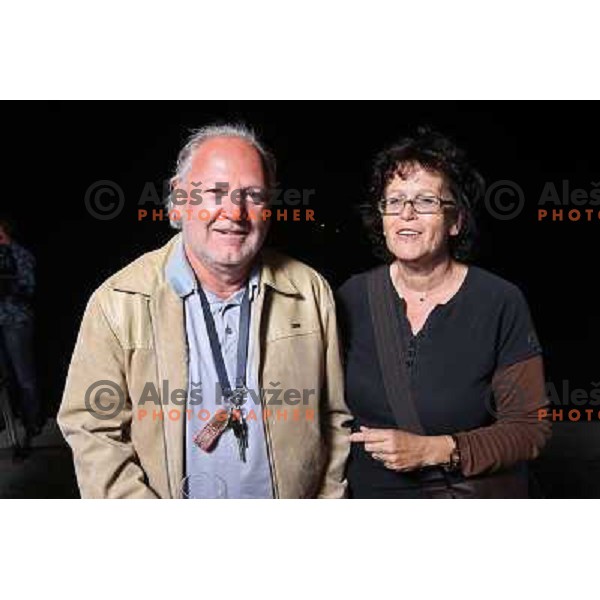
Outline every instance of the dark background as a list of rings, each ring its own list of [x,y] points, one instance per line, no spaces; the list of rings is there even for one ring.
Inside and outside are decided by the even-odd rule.
[[[526,204],[519,216],[511,220],[496,220],[485,209],[481,210],[479,253],[474,262],[516,283],[527,297],[545,354],[547,380],[553,382],[560,395],[565,379],[570,389],[590,390],[600,380],[595,341],[599,331],[594,263],[600,220],[573,222],[537,221],[537,203],[546,182],[555,182],[559,191],[565,178],[571,187],[589,191],[600,178],[597,147],[600,134],[597,103],[516,102],[91,102],[3,103],[4,179],[3,210],[19,222],[19,239],[35,253],[38,263],[38,359],[44,400],[50,414],[55,414],[82,313],[90,293],[108,276],[139,255],[164,243],[173,234],[167,222],[137,221],[137,208],[146,182],[153,182],[159,192],[173,171],[176,156],[190,130],[216,120],[242,120],[255,127],[275,153],[279,167],[278,178],[283,188],[316,189],[311,203],[317,223],[274,223],[272,244],[322,271],[335,287],[350,275],[376,264],[355,206],[365,201],[370,159],[381,147],[419,124],[430,124],[457,140],[489,183],[511,179],[523,189]],[[600,497],[600,444],[597,423],[557,423],[553,440],[534,468],[542,494],[553,497],[566,496]],[[124,191],[126,202],[120,215],[106,222],[93,218],[84,205],[85,191],[97,180],[114,180]]]

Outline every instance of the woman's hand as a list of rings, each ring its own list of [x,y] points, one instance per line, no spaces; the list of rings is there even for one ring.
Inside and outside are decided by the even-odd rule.
[[[442,464],[449,462],[455,443],[451,436],[424,436],[397,429],[384,429],[360,427],[361,431],[351,434],[350,438],[351,442],[364,443],[365,450],[370,453],[375,460],[379,460],[389,469],[397,471],[411,471],[427,466]]]

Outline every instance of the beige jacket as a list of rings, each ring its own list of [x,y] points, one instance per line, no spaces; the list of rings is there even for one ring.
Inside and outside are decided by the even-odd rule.
[[[166,379],[170,390],[188,388],[187,353],[183,303],[165,279],[164,266],[181,233],[160,249],[144,255],[104,282],[92,295],[85,312],[70,367],[58,419],[59,427],[72,449],[80,491],[83,498],[179,498],[184,471],[185,407],[144,405],[151,417],[140,418],[137,404],[148,381],[161,390]],[[344,497],[346,488],[344,470],[349,448],[349,432],[341,424],[349,418],[343,395],[343,376],[332,293],[326,281],[316,272],[298,261],[264,250],[259,293],[256,305],[259,317],[253,320],[252,336],[259,336],[259,380],[261,388],[303,389],[316,389],[308,399],[309,405],[298,405],[303,418],[295,420],[276,411],[291,411],[294,407],[283,405],[262,407],[272,413],[264,421],[274,492],[279,498]],[[96,391],[116,386],[122,391],[122,409],[112,418],[109,407],[99,420],[88,409]],[[180,408],[181,418],[169,418],[168,410]],[[110,407],[110,394],[101,397],[102,406]],[[113,390],[113,402],[119,393]],[[315,417],[309,419],[307,408]]]

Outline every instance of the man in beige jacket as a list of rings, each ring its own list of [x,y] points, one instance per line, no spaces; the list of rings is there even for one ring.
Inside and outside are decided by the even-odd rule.
[[[304,264],[262,248],[269,224],[264,212],[274,180],[274,161],[251,131],[239,126],[207,126],[194,134],[180,153],[169,206],[172,223],[183,230],[163,247],[139,258],[103,283],[91,296],[82,322],[58,416],[59,427],[72,449],[82,498],[157,498],[200,497],[277,498],[344,497],[346,488],[344,471],[350,436],[343,424],[349,417],[343,398],[343,378],[332,294],[324,278]]]

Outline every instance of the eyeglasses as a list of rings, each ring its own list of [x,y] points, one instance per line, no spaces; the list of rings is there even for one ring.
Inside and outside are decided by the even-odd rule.
[[[417,196],[413,199],[405,198],[391,197],[382,199],[377,203],[379,211],[383,215],[395,215],[399,214],[403,211],[405,204],[410,203],[414,211],[419,214],[435,214],[441,212],[444,205],[450,205],[455,206],[455,202],[434,196]]]

